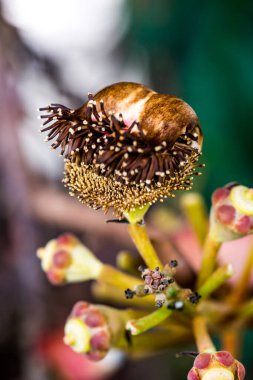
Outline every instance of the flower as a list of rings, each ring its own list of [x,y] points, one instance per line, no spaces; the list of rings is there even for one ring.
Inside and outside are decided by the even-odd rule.
[[[226,351],[218,351],[213,354],[205,352],[198,355],[195,359],[193,368],[188,372],[187,380],[243,380],[245,376],[245,368],[238,360],[234,359],[230,353]]]
[[[69,282],[77,282],[97,278],[102,270],[103,265],[92,253],[88,248],[81,244],[81,242],[71,234],[64,234],[55,239],[49,241],[44,248],[38,248],[37,255],[41,261],[41,265],[44,272],[46,272],[48,279],[54,284],[63,284]]]
[[[126,346],[125,326],[128,316],[127,312],[114,309],[106,306],[98,305],[94,305],[81,301],[80,301],[75,304],[65,325],[65,335],[63,340],[65,344],[71,347],[74,352],[85,354],[90,360],[100,360],[104,358],[112,346],[115,345],[122,340]]]
[[[102,359],[106,354],[110,348],[111,342],[111,336],[105,316],[102,313],[98,308],[85,302],[79,302],[74,306],[65,326],[65,330],[64,343],[68,345],[76,352],[86,354],[90,359],[97,360]]]
[[[95,209],[102,208],[105,212],[111,207],[114,211],[115,215],[121,217],[125,211],[131,211],[169,196],[173,196],[173,191],[180,189],[189,190],[192,185],[192,174],[199,174],[196,170],[196,161],[201,153],[202,139],[202,134],[198,119],[192,108],[182,100],[174,96],[159,94],[140,84],[124,82],[114,84],[103,89],[94,96],[88,94],[88,101],[76,111],[59,104],[52,104],[39,110],[49,113],[40,117],[46,119],[42,132],[49,131],[46,140],[56,139],[51,148],[61,148],[61,155],[65,156],[66,161],[64,182],[69,189],[71,195],[76,195],[80,201]]]
[[[235,239],[249,234],[253,232],[253,189],[237,184],[232,183],[215,191],[212,196],[212,207],[210,215],[210,234],[214,241],[222,242]]]

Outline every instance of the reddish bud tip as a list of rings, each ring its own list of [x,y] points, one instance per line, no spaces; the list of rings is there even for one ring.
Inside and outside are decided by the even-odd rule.
[[[238,232],[242,234],[244,234],[248,233],[251,227],[251,218],[248,216],[244,215],[236,222],[235,227]]]
[[[237,362],[237,370],[238,380],[243,380],[245,376],[245,367],[239,362]]]
[[[218,188],[217,191],[216,189],[212,195],[212,204],[215,205],[220,202],[227,198],[229,194],[229,189],[225,188]]]
[[[197,369],[202,369],[207,368],[211,360],[211,354],[207,353],[201,353],[195,358],[194,363],[194,367],[199,368]]]
[[[74,306],[71,312],[71,316],[74,317],[79,317],[83,315],[87,310],[89,306],[89,304],[85,302],[79,301],[81,302],[77,302]]]
[[[216,359],[220,362],[219,363],[227,367],[231,366],[234,362],[234,359],[230,352],[226,351],[220,351],[215,354]]]
[[[100,331],[92,337],[90,343],[93,351],[94,350],[101,350],[99,351],[108,350],[110,347],[110,339],[109,334],[108,334],[104,331]]]
[[[66,233],[61,235],[56,239],[58,244],[63,245],[68,245],[73,244],[76,240],[76,239],[73,235]]]
[[[60,250],[56,252],[53,257],[53,265],[58,268],[66,268],[69,266],[70,266],[72,259],[71,261],[71,256],[68,251],[62,250]]]
[[[104,325],[105,324],[105,320],[103,316],[99,310],[90,310],[87,314],[86,318],[85,319],[86,324],[90,327],[100,327]]]
[[[235,209],[233,206],[227,205],[220,205],[216,210],[216,216],[221,223],[224,224],[229,224],[234,220],[235,214]]]
[[[187,376],[187,380],[199,380],[199,377],[195,369],[193,367],[189,372]]]
[[[65,282],[64,273],[61,271],[52,269],[47,272],[47,277],[50,282],[55,285],[59,285],[64,283]]]

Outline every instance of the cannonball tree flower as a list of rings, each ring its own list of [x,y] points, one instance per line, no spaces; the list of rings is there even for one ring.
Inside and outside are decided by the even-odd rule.
[[[89,94],[88,99],[80,109],[75,110],[59,104],[52,104],[39,110],[48,113],[40,117],[46,119],[42,132],[48,131],[47,141],[55,139],[52,149],[60,148],[65,158],[65,176],[64,181],[71,194],[77,196],[80,201],[95,209],[101,208],[105,211],[112,208],[116,216],[121,217],[126,212],[130,212],[136,209],[144,208],[160,199],[172,196],[174,190],[184,189],[189,190],[192,185],[192,175],[197,174],[196,163],[201,152],[202,142],[202,134],[198,119],[192,108],[182,100],[175,96],[160,94],[140,84],[127,82],[113,84],[103,89],[93,96]]]

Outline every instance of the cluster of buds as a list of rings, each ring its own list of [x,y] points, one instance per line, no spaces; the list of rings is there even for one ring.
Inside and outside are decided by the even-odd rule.
[[[169,264],[165,265],[164,269],[162,272],[158,266],[154,270],[144,267],[140,266],[139,269],[141,272],[141,277],[144,281],[144,284],[138,285],[135,288],[135,290],[127,289],[125,291],[125,295],[127,299],[132,299],[135,295],[141,297],[152,294],[155,295],[155,306],[159,308],[163,306],[167,300],[168,302],[167,308],[172,309],[181,310],[184,305],[184,300],[188,299],[187,300],[196,305],[201,297],[197,292],[193,292],[189,289],[181,289],[175,282],[174,276],[176,272],[176,268],[178,264],[176,260],[171,260]],[[174,283],[174,287],[169,286]]]
[[[243,380],[245,376],[245,368],[238,360],[234,359],[232,355],[226,351],[219,351],[214,353],[200,353],[195,359],[193,368],[188,372],[187,380]]]
[[[214,241],[222,242],[238,238],[253,232],[253,189],[233,183],[231,183],[224,187],[218,189],[213,193],[212,200],[212,208],[210,216],[210,234]]]
[[[81,242],[71,234],[64,234],[55,239],[49,241],[46,246],[37,250],[37,255],[40,259],[42,268],[51,283],[58,285],[66,283],[83,281],[97,278],[102,269],[103,265]]]
[[[154,270],[140,266],[139,269],[141,272],[141,276],[145,284],[136,286],[135,290],[133,291],[130,289],[126,289],[125,294],[126,298],[133,298],[134,295],[140,296],[144,296],[150,294],[155,294],[155,303],[157,307],[162,307],[166,300],[167,299],[165,291],[170,284],[174,283],[175,280],[173,276],[175,272],[175,267],[177,266],[177,262],[173,259],[168,266],[165,266],[164,271],[161,271],[159,267],[156,267]]]

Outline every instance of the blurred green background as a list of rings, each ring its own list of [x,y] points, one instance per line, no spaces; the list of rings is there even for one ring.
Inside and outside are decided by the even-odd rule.
[[[201,186],[208,196],[213,189],[233,180],[251,186],[252,182],[252,148],[253,130],[252,126],[253,112],[253,1],[198,1],[194,0],[178,1],[161,1],[155,2],[151,1],[131,1],[131,24],[129,34],[129,40],[137,55],[139,49],[144,50],[147,56],[151,77],[151,81],[156,90],[167,93],[174,93],[180,96],[190,104],[196,111],[199,117],[203,128],[205,139],[203,151],[203,160],[207,166],[202,179]]]

